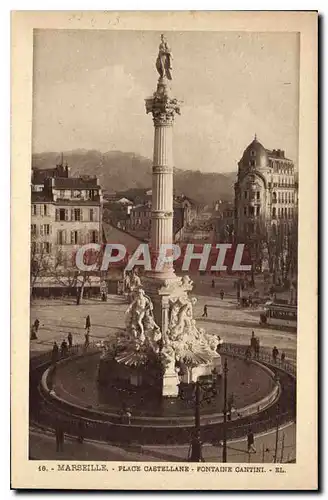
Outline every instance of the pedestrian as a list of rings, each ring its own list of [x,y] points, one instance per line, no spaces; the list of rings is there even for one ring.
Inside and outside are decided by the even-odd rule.
[[[256,358],[259,359],[260,351],[260,340],[257,336],[256,338],[255,353]]]
[[[53,345],[52,352],[52,357],[51,355],[52,363],[53,364],[54,364],[58,361],[59,355],[59,348],[57,342],[55,341]]]
[[[279,352],[276,346],[275,345],[272,351],[272,357],[275,364],[277,359],[277,358],[279,354]]]
[[[85,324],[85,328],[87,331],[88,332],[89,332],[91,327],[91,322],[90,317],[91,316],[87,315]]]
[[[220,295],[222,301],[224,298],[224,290],[222,289],[220,291]]]
[[[68,341],[69,348],[72,348],[73,344],[73,337],[71,332],[69,332],[67,337]]]
[[[88,331],[85,335],[85,342],[84,347],[87,348],[88,348],[88,347],[90,343],[89,338],[90,336]]]
[[[208,317],[208,308],[206,304],[204,306],[203,313],[202,317]]]
[[[281,354],[281,362],[283,363],[285,360],[285,354],[283,351]]]
[[[131,420],[132,414],[130,409],[128,408],[127,407],[125,414],[126,422],[129,426],[131,424]]]
[[[35,325],[33,324],[31,327],[30,341],[31,340],[37,340],[37,337],[35,329]]]
[[[61,355],[62,357],[66,357],[68,352],[68,345],[65,339],[64,339],[61,344]]]
[[[215,288],[215,281],[216,280],[212,279],[212,283],[211,284],[212,288]]]
[[[252,333],[250,341],[250,346],[251,348],[254,352],[255,355],[256,349],[256,339],[254,331],[252,331]]]
[[[251,429],[252,428],[250,428],[247,435],[247,441],[248,453],[252,453],[250,452],[256,453],[256,449],[254,443],[254,435]]]
[[[40,322],[37,318],[34,322],[35,334],[37,335],[40,323]]]

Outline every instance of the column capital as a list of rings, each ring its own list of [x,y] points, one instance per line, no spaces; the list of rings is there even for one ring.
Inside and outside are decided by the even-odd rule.
[[[180,114],[180,110],[181,102],[174,98],[169,95],[169,90],[166,84],[161,81],[159,81],[156,92],[154,93],[152,97],[145,100],[146,108],[146,113],[152,113],[155,127],[166,126],[172,126],[174,120],[175,114]]]

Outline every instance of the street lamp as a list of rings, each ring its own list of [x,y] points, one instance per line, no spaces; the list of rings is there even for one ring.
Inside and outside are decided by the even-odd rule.
[[[224,377],[224,398],[223,419],[223,445],[222,458],[222,462],[227,462],[227,379],[228,369],[227,358],[225,358],[223,371]]]
[[[197,381],[188,384],[180,383],[180,398],[184,400],[186,393],[190,397],[186,400],[194,405],[194,434],[191,443],[191,447],[189,461],[194,462],[200,462],[204,461],[202,454],[202,444],[200,438],[201,425],[200,420],[200,412],[201,404],[205,402],[210,403],[217,394],[216,381],[217,383],[217,374],[215,370],[213,370],[211,380],[201,380],[197,379]]]

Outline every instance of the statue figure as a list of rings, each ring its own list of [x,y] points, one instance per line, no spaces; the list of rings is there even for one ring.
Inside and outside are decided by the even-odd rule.
[[[176,358],[175,351],[172,346],[168,345],[164,346],[164,347],[162,352],[164,364],[167,371],[172,373],[175,369]]]
[[[160,328],[155,321],[151,309],[147,308],[145,313],[144,322],[144,330],[148,341],[154,351],[154,352],[158,353],[159,351],[159,341],[161,340],[162,336]]]
[[[183,287],[185,287],[192,288],[193,282],[190,278],[189,276],[185,275],[182,278],[182,283]]]
[[[169,80],[172,80],[172,74],[171,76],[172,66],[171,62],[173,57],[164,35],[162,33],[161,38],[161,42],[159,46],[159,51],[158,56],[156,62],[156,68],[161,78],[165,77]]]
[[[149,345],[156,352],[160,351],[158,343],[161,340],[162,336],[160,328],[155,322],[153,314],[153,305],[150,298],[145,293],[143,288],[137,289],[133,300],[126,312],[126,319],[125,323],[126,329],[126,336],[125,343],[128,341],[132,343],[135,347],[139,347],[142,345]]]

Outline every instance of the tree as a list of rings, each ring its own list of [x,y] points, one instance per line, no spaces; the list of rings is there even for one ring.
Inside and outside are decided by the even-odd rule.
[[[49,243],[44,241],[43,238],[37,238],[35,234],[31,236],[30,257],[30,294],[32,299],[35,287],[38,279],[47,274],[51,268],[51,260]]]

